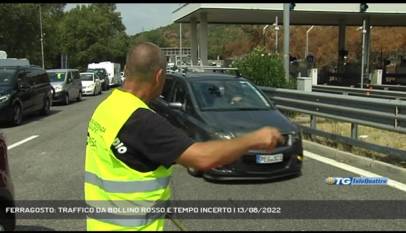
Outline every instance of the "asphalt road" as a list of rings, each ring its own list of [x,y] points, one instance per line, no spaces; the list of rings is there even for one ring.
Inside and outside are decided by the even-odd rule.
[[[44,117],[30,117],[19,127],[6,127],[0,125],[9,145],[13,144],[34,135],[39,135],[35,138],[9,150],[9,164],[15,188],[15,199],[20,200],[83,200],[83,184],[85,145],[88,121],[97,105],[108,95],[109,91],[95,97],[85,97],[82,102],[75,102],[67,106],[53,106],[51,115]],[[325,178],[332,176],[346,177],[351,176],[359,176],[354,174],[309,158],[305,158],[302,176],[295,178],[263,183],[239,183],[235,184],[213,183],[189,176],[183,167],[176,165],[171,183],[174,200],[224,200],[225,203],[235,200],[406,200],[406,192],[387,186],[337,186],[325,184]],[[180,219],[181,224],[188,230],[205,230],[209,231],[220,230],[318,230],[406,230],[406,224],[405,219],[389,220],[346,220],[266,219]],[[85,220],[17,219],[17,230],[23,231],[60,230],[85,230]],[[174,224],[168,221],[166,230],[177,230]]]

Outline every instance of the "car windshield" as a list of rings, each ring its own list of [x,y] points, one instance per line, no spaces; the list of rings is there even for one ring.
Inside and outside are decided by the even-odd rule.
[[[10,86],[14,84],[15,80],[16,69],[8,68],[0,68],[0,86]]]
[[[219,110],[229,111],[230,110],[268,110],[271,106],[257,89],[247,81],[231,80],[200,80],[192,82],[192,88],[197,100],[199,106],[202,111]]]
[[[66,73],[67,72],[47,72],[50,80],[50,82],[61,82],[65,81]]]
[[[94,75],[92,74],[80,74],[80,76],[81,80],[86,81],[95,81],[93,79]]]
[[[88,69],[87,72],[90,72],[95,73],[101,76],[103,76],[104,72],[105,74],[104,69]]]

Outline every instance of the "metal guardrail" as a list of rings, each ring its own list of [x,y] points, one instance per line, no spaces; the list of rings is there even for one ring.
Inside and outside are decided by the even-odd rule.
[[[275,104],[278,109],[288,111],[299,112],[311,115],[311,122],[310,127],[302,126],[303,132],[329,138],[343,143],[364,148],[378,152],[400,157],[404,159],[406,155],[406,151],[365,142],[358,139],[358,124],[400,133],[406,133],[406,101],[385,99],[372,98],[316,92],[306,92],[295,90],[265,87],[258,88],[267,95]],[[316,128],[316,116],[347,122],[351,123],[351,138],[320,131]]]
[[[391,77],[400,78],[404,78],[406,77],[406,73],[384,73],[383,76],[386,77]]]
[[[406,90],[405,88],[405,92],[401,91],[383,90],[378,90],[374,89],[374,86],[371,86],[371,88],[356,88],[348,87],[320,85],[313,85],[312,87],[312,91],[319,92],[330,93],[347,95],[368,97],[386,99],[393,99],[406,100]]]
[[[369,85],[374,89],[384,90],[391,91],[400,91],[405,92],[405,96],[406,94],[406,86],[402,85]]]

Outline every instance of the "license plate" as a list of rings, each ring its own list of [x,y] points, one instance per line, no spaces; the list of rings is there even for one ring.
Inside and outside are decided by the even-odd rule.
[[[279,153],[281,154],[265,155],[256,155],[256,163],[261,164],[267,164],[274,163],[278,163],[283,161],[283,154]]]

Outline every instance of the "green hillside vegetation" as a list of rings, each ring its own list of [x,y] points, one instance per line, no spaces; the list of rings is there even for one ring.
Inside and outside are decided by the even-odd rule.
[[[248,53],[258,46],[265,46],[268,52],[273,52],[275,44],[275,33],[273,29],[269,27],[266,31],[264,39],[263,30],[264,25],[209,25],[208,28],[209,33],[208,38],[209,43],[208,48],[208,53],[209,59],[216,59],[218,55],[223,59],[230,59],[242,56]],[[381,61],[381,56],[385,58],[398,57],[406,53],[406,28],[398,27],[373,27],[371,31],[371,54],[370,59],[372,66],[379,66]],[[338,27],[332,26],[315,26],[309,34],[309,53],[315,55],[317,66],[333,65],[336,63],[338,55]],[[151,41],[162,47],[179,47],[179,24],[172,24],[153,30],[137,34],[131,37],[132,43],[143,41]],[[310,26],[291,26],[291,43],[290,45],[291,55],[299,59],[303,59],[305,51],[305,34]],[[361,57],[361,32],[357,30],[357,27],[347,27],[346,36],[346,43],[349,54],[349,60],[352,62],[359,62]],[[190,28],[188,24],[182,24],[182,31],[183,38],[182,43],[182,47],[190,47]],[[279,46],[279,53],[283,53],[283,30],[280,30],[278,36]]]
[[[130,36],[126,34],[122,19],[121,13],[117,11],[115,4],[104,4],[96,3],[78,6],[70,11],[64,12],[65,4],[5,4],[0,4],[0,50],[6,50],[10,57],[27,57],[32,64],[41,65],[41,43],[39,15],[41,5],[43,31],[44,35],[44,52],[45,68],[59,68],[61,54],[67,54],[69,67],[84,69],[88,63],[108,60],[124,64],[127,51],[131,44],[142,41],[151,41],[162,47],[179,47],[179,24],[172,24],[152,30]],[[222,59],[233,60],[244,56],[258,47],[264,47],[267,53],[274,52],[275,38],[275,32],[271,25],[263,34],[263,25],[232,25],[210,24],[208,28],[208,53],[209,59]],[[382,63],[382,58],[398,58],[406,53],[406,28],[396,27],[372,27],[371,53],[370,60],[372,69]],[[315,26],[309,35],[309,52],[315,56],[318,68],[328,65],[334,66],[337,60],[338,40],[338,28]],[[309,26],[291,26],[290,55],[302,60],[305,52],[305,34]],[[350,62],[355,63],[359,62],[361,54],[361,32],[355,27],[348,27],[346,34]],[[189,24],[182,24],[183,47],[190,47],[190,40],[191,36]],[[280,27],[279,36],[279,54],[283,53],[283,27]]]
[[[246,53],[250,50],[245,45],[243,50],[235,48],[249,40],[248,35],[237,25],[209,25],[208,28],[209,33],[208,38],[209,49],[208,53],[209,59],[217,59],[217,56],[228,58],[235,55],[241,55]],[[170,25],[153,30],[137,34],[131,37],[133,43],[144,41],[149,41],[155,43],[161,47],[179,47],[179,24],[172,24]],[[182,47],[191,47],[191,34],[189,26],[184,24],[182,28],[183,41],[182,42]]]

